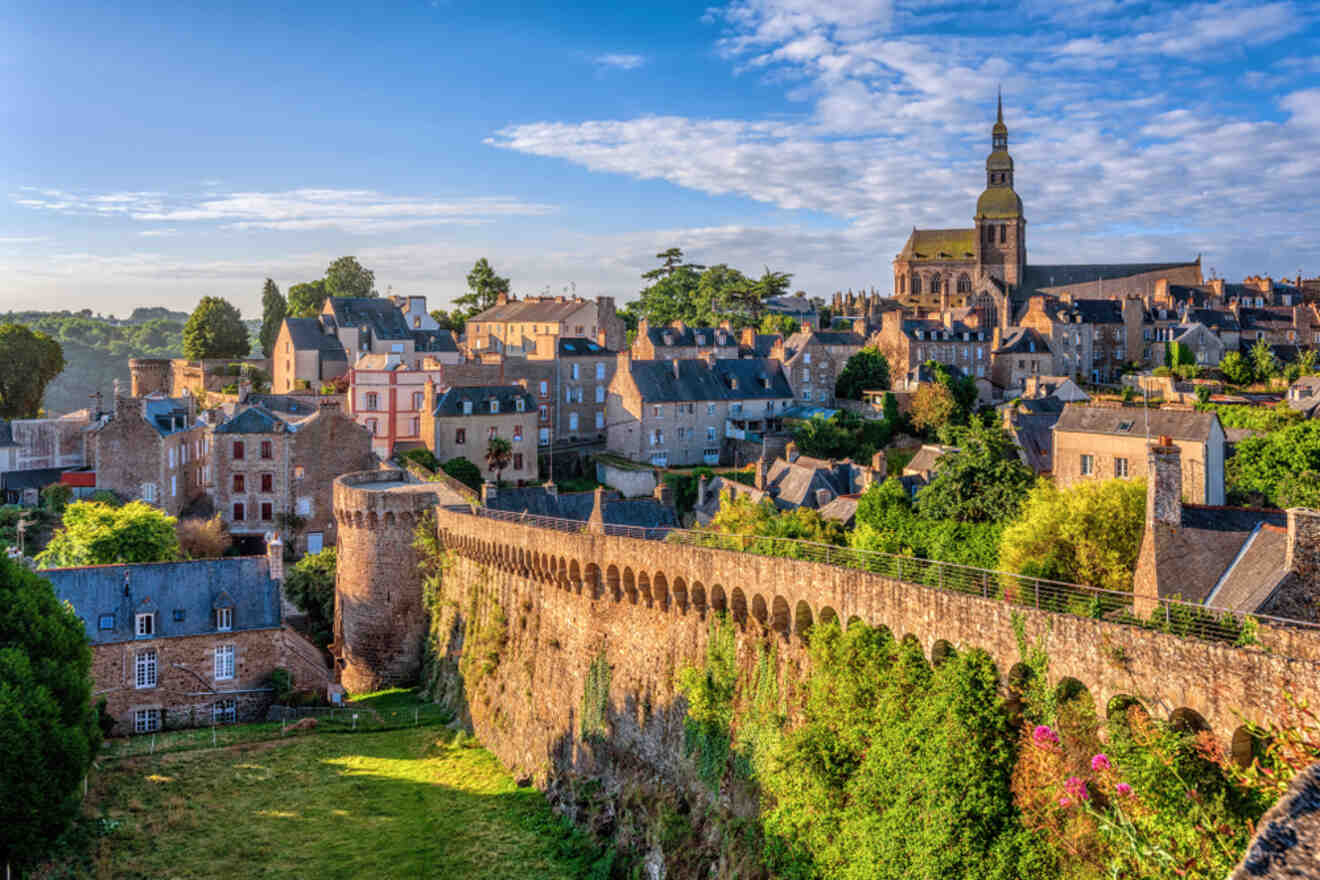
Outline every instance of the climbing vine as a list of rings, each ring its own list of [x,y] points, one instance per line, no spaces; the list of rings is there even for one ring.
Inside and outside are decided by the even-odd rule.
[[[677,688],[688,700],[688,708],[685,723],[685,753],[695,759],[699,776],[710,788],[717,789],[731,751],[732,737],[733,706],[738,673],[736,641],[734,627],[726,614],[720,613],[710,617],[705,661],[701,666],[685,666],[677,674]]]
[[[592,661],[588,669],[583,693],[580,717],[580,728],[582,739],[589,740],[604,737],[608,731],[609,698],[612,673],[612,669],[606,658],[605,650],[602,648]]]

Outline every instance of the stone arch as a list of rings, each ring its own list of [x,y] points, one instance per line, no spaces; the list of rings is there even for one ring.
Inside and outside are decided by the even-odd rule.
[[[958,275],[956,291],[960,294],[970,294],[972,291],[972,285],[970,277],[965,273]]]
[[[352,522],[354,528],[363,528],[363,515],[361,511],[355,511],[351,514]]]
[[[723,587],[719,584],[714,584],[710,589],[710,608],[713,613],[728,613],[728,605],[725,593]]]
[[[376,511],[373,510],[368,513],[366,523],[368,527],[374,530],[379,528],[380,520],[379,516]]]
[[[851,615],[847,620],[846,629],[851,630],[855,624],[863,624],[864,622],[858,615]]]
[[[763,627],[768,627],[769,623],[769,617],[766,603],[763,597],[759,594],[753,594],[752,615]]]
[[[636,605],[638,602],[638,592],[634,573],[630,567],[625,567],[623,573],[622,585],[624,594],[625,594],[630,604]]]
[[[653,596],[650,581],[647,572],[638,572],[637,577],[638,592],[647,607],[652,607],[653,603]]]
[[[790,635],[792,622],[788,602],[781,596],[775,596],[772,605],[771,628],[786,637]]]
[[[948,640],[942,639],[938,639],[933,643],[930,654],[931,665],[937,667],[948,661],[957,655],[953,646]]]
[[[582,589],[582,580],[578,561],[575,559],[570,562],[568,585],[573,592],[581,593]]]
[[[924,650],[921,646],[920,641],[913,633],[906,633],[900,641],[900,645],[909,645],[916,648],[917,652],[925,659],[925,654]]]
[[[1199,712],[1189,707],[1179,707],[1171,712],[1169,720],[1170,726],[1177,730],[1188,733],[1199,733],[1211,730],[1210,726]]]
[[[559,557],[557,567],[558,582],[561,589],[571,589],[568,572],[567,562],[563,557]]]
[[[586,592],[594,599],[599,599],[603,597],[603,585],[600,568],[595,562],[591,562],[586,565],[584,576]]]
[[[1126,694],[1116,694],[1109,699],[1106,706],[1106,718],[1111,721],[1119,720],[1130,716],[1134,712],[1138,712],[1149,718],[1149,714],[1141,700],[1135,696]]]
[[[736,587],[732,590],[731,597],[731,613],[734,620],[739,626],[745,626],[748,616],[748,608],[745,594],[741,588]]]
[[[617,602],[621,600],[622,595],[620,575],[618,567],[611,563],[606,570],[606,595],[614,601]]]
[[[700,581],[694,581],[691,587],[691,600],[694,611],[700,616],[704,616],[707,609],[706,598],[706,594],[704,586]]]
[[[668,588],[667,578],[663,573],[657,572],[654,577],[652,583],[652,589],[656,603],[657,603],[662,611],[666,611],[669,609],[671,600]]]
[[[1258,735],[1250,725],[1243,724],[1236,728],[1230,741],[1230,754],[1233,760],[1241,767],[1249,767],[1253,759],[1260,756],[1261,750],[1266,744],[1266,739]]]
[[[1055,690],[1055,697],[1060,703],[1084,700],[1094,702],[1088,689],[1081,681],[1073,677],[1064,677],[1057,684]]]
[[[1035,672],[1026,663],[1018,662],[1013,665],[1009,671],[1007,679],[1007,684],[1010,691],[1021,694],[1035,676]]]
[[[842,624],[837,613],[831,606],[824,606],[820,609],[819,616],[819,624],[823,626],[832,622],[841,628]]]
[[[687,586],[685,580],[681,577],[675,577],[672,588],[673,596],[673,601],[680,614],[685,614],[688,606],[688,599]]]
[[[794,616],[794,631],[800,638],[807,639],[814,624],[814,617],[810,607],[805,600],[799,600],[796,606]]]
[[[388,528],[395,526],[395,514],[391,511],[387,511],[384,515],[383,522],[384,526]]]

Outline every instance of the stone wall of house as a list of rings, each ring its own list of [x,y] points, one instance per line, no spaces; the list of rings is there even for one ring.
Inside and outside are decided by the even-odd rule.
[[[1116,475],[1117,459],[1126,459],[1127,478],[1144,479],[1148,476],[1147,441],[1142,424],[1142,410],[1134,408],[1131,413],[1134,423],[1133,436],[1127,437],[1099,434],[1081,434],[1055,430],[1053,434],[1053,473],[1056,485],[1065,488],[1087,479],[1113,479]],[[1180,451],[1182,474],[1182,497],[1185,503],[1207,504],[1207,483],[1205,446],[1197,442],[1175,440],[1174,444]],[[1093,457],[1093,471],[1089,477],[1081,474],[1081,457],[1084,453]]]

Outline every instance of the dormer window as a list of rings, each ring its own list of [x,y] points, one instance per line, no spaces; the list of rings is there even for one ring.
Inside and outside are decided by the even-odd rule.
[[[525,408],[525,401],[520,397],[515,400],[515,407],[517,412],[523,412]]]
[[[223,607],[215,609],[217,631],[228,631],[232,630],[233,622],[233,611],[232,607]]]
[[[462,403],[462,411],[464,415],[468,415],[472,414],[473,410],[473,405],[471,400],[464,400]]]
[[[154,613],[140,613],[135,616],[135,633],[137,637],[150,637],[154,635]]]
[[[490,411],[493,415],[500,411],[499,402],[498,398],[492,398],[490,402]]]

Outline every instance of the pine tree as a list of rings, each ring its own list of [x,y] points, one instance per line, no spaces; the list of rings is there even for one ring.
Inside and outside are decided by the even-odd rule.
[[[274,350],[275,343],[281,326],[287,312],[287,304],[278,287],[272,279],[266,278],[264,285],[262,299],[263,318],[260,333],[260,340],[263,352],[266,357],[270,357]]]

